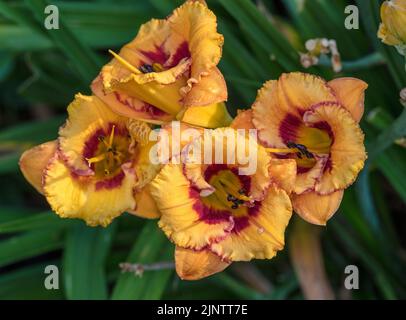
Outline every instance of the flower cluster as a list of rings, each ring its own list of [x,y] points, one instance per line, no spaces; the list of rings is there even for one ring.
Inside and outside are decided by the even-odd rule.
[[[294,211],[310,223],[324,225],[338,209],[345,189],[354,182],[366,159],[363,134],[358,124],[363,114],[365,82],[354,78],[340,78],[327,82],[316,76],[300,73],[285,74],[264,84],[251,108],[240,112],[233,120],[226,110],[227,90],[223,76],[217,67],[222,53],[223,37],[217,31],[216,17],[203,0],[188,0],[164,20],[153,19],[141,27],[137,36],[117,53],[111,52],[113,59],[103,67],[91,86],[93,96],[78,94],[68,108],[68,118],[59,131],[59,138],[27,150],[20,159],[20,167],[26,179],[45,196],[53,211],[62,218],[82,218],[89,226],[106,225],[125,211],[146,218],[159,218],[158,225],[176,247],[175,258],[177,272],[182,279],[199,279],[220,271],[233,262],[273,258],[284,246],[284,232]],[[185,132],[193,127],[198,134],[180,142],[182,152],[169,154],[168,159],[178,159],[202,145],[211,147],[198,150],[199,157],[210,161],[150,161],[157,142],[149,138],[156,128],[168,129],[173,121],[180,121],[180,131]],[[246,163],[243,157],[231,162],[228,157],[240,151],[254,150],[256,168],[254,172],[244,171]],[[227,151],[227,156],[220,157],[214,148],[224,135],[232,136],[233,144],[222,142],[221,149]],[[243,130],[257,133],[254,140],[243,134]],[[176,136],[169,129],[169,137]]]

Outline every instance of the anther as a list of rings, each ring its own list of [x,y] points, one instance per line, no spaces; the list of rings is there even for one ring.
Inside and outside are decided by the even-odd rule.
[[[148,73],[154,72],[154,70],[153,66],[152,66],[148,64],[143,64],[145,65],[141,65],[139,68],[140,71],[145,74]]]
[[[287,145],[288,148],[293,149],[297,149],[299,152],[296,153],[297,157],[300,159],[304,158],[301,156],[305,156],[305,157],[310,159],[314,158],[314,155],[310,152],[308,150],[306,146],[302,144],[298,144],[294,142],[290,141],[288,141],[286,145]]]
[[[242,189],[238,190],[238,193],[242,195],[246,195],[246,190],[244,188],[240,188]]]

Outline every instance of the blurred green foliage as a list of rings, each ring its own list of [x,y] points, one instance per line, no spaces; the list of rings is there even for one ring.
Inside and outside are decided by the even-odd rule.
[[[31,146],[54,138],[66,115],[65,108],[76,92],[89,93],[89,82],[97,73],[99,67],[109,59],[107,49],[118,49],[135,36],[140,25],[151,17],[166,17],[181,1],[167,0],[134,0],[52,1],[60,9],[61,29],[48,31],[43,26],[45,0],[0,0],[0,182],[0,299],[107,299],[212,298],[299,299],[303,297],[289,259],[287,248],[271,261],[256,261],[251,263],[272,287],[268,293],[261,292],[232,268],[218,275],[196,282],[181,282],[172,270],[146,272],[141,279],[129,274],[120,274],[118,263],[125,261],[148,263],[172,260],[173,248],[154,223],[125,214],[107,228],[88,228],[83,222],[62,220],[50,212],[45,200],[26,183],[18,169],[18,158],[22,151]],[[280,1],[208,0],[208,4],[218,17],[220,31],[226,37],[221,67],[228,84],[230,112],[249,107],[262,83],[287,71],[303,71],[298,52],[309,38],[324,37],[336,40],[344,63],[344,70],[336,75],[328,66],[312,67],[308,71],[329,79],[340,76],[355,76],[370,84],[366,96],[366,111],[361,125],[366,134],[369,159],[356,184],[346,191],[342,206],[322,234],[322,246],[328,276],[338,297],[343,297],[344,267],[352,263],[360,268],[360,289],[349,293],[354,298],[374,299],[379,298],[406,298],[406,214],[406,148],[393,142],[406,135],[406,115],[399,101],[399,90],[406,85],[404,62],[395,49],[382,44],[376,37],[379,21],[379,0],[355,0],[360,10],[361,29],[348,31],[344,26],[344,7],[355,2],[342,0],[286,0]],[[46,290],[43,285],[45,265],[56,264],[60,270],[61,290]],[[371,55],[379,55],[385,63],[357,68],[357,62]]]

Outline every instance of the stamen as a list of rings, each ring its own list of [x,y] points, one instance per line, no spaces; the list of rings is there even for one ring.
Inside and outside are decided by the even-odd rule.
[[[114,136],[115,129],[115,125],[113,125],[112,128],[109,139],[109,148],[111,148],[113,144]]]
[[[230,182],[227,180],[219,180],[220,184],[224,187],[225,187],[228,192],[229,190],[229,194],[231,194],[235,199],[240,200],[246,201],[250,201],[251,199],[244,194],[239,193],[239,192],[241,189],[239,190]]]
[[[152,66],[154,72],[162,72],[164,70],[163,66],[159,63],[153,63]]]
[[[131,71],[136,74],[141,74],[142,72],[138,69],[132,65],[130,63],[120,56],[113,51],[109,49],[109,53],[113,55],[117,60],[120,63],[130,71]]]

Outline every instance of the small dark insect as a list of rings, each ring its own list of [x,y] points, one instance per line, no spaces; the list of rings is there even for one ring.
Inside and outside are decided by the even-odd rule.
[[[235,198],[235,197],[229,194],[227,197],[227,201],[233,202],[238,199]]]
[[[238,204],[235,204],[235,203],[230,207],[233,209],[237,209],[238,208]]]
[[[154,72],[154,70],[152,66],[153,65],[143,64],[145,65],[141,65],[139,68],[140,71],[145,74],[148,73]]]
[[[101,143],[102,142],[105,140],[105,136],[101,135],[99,137],[98,135],[98,139]]]

